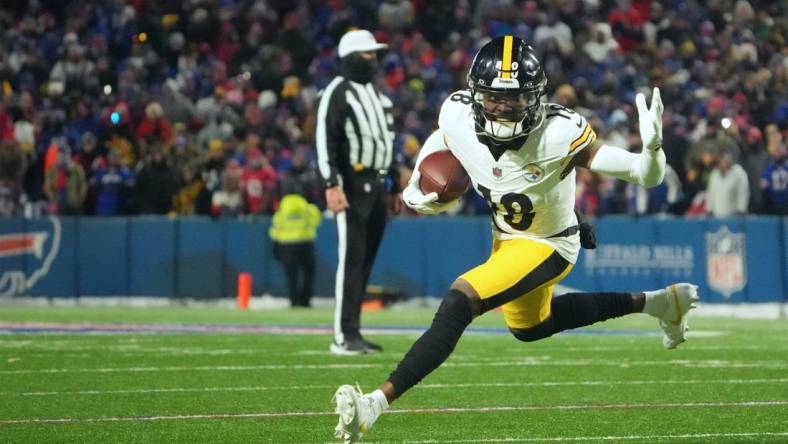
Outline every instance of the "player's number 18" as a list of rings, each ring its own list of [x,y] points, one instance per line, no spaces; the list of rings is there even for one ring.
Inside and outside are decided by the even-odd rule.
[[[503,215],[504,221],[515,230],[524,231],[528,229],[532,223],[535,213],[531,212],[533,209],[533,204],[526,194],[508,193],[502,196],[498,204],[492,200],[490,189],[478,183],[477,188],[487,202],[493,212],[499,214]]]

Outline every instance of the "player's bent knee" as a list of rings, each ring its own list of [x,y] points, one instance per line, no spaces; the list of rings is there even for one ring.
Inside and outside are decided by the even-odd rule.
[[[526,328],[516,328],[508,327],[513,336],[519,340],[525,342],[532,342],[552,336],[556,331],[551,317],[549,317],[542,322],[532,327]]]
[[[442,301],[436,313],[436,318],[447,318],[458,321],[467,325],[471,322],[474,316],[471,300],[466,294],[458,290],[452,289],[446,295]]]
[[[475,317],[480,315],[482,307],[481,299],[476,291],[467,281],[458,278],[453,283],[450,288],[449,294],[457,292],[464,295],[470,305],[472,316]]]

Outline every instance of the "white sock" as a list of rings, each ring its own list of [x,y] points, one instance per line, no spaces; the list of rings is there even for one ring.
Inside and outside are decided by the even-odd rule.
[[[384,393],[379,389],[378,389],[368,395],[379,403],[378,404],[381,406],[381,412],[387,409],[388,407],[388,402],[386,397]]]
[[[643,312],[655,317],[662,317],[668,309],[668,303],[664,289],[661,290],[649,291],[644,292],[645,296],[645,303]]]

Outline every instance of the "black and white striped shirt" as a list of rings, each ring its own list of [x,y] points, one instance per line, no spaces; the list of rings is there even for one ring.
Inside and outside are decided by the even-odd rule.
[[[360,84],[340,76],[332,80],[322,93],[318,107],[316,130],[316,146],[320,173],[327,188],[341,183],[339,178],[361,170],[392,171],[395,160],[393,150],[394,132],[391,100],[380,92],[372,83]]]

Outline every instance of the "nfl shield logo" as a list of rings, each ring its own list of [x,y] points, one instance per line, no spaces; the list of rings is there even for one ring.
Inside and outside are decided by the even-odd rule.
[[[495,177],[499,178],[502,176],[502,172],[501,168],[497,167],[493,167],[492,172],[494,176]]]
[[[725,298],[729,298],[732,294],[743,289],[746,284],[745,239],[744,233],[732,233],[724,224],[716,233],[705,233],[707,272],[707,281],[712,289],[722,294]]]

